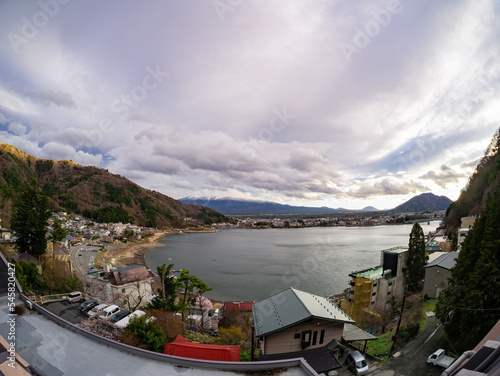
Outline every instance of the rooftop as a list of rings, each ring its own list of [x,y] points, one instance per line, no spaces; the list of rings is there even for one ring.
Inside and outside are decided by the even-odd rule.
[[[288,289],[261,301],[253,304],[253,312],[256,334],[258,336],[267,335],[306,320],[312,317],[342,323],[355,323],[352,319],[343,312],[335,305],[325,298],[289,287]]]
[[[400,246],[399,247],[389,248],[391,249],[384,250],[381,252],[388,253],[402,253],[408,251],[408,247]]]
[[[62,327],[44,316],[33,311],[28,310],[24,315],[16,317],[16,352],[29,363],[36,366],[43,372],[51,376],[58,376],[69,375],[74,376],[103,375],[125,375],[129,376],[140,375],[174,375],[182,373],[189,376],[218,376],[241,375],[239,372],[211,370],[179,367],[166,362],[150,359],[137,355],[133,355],[105,345]],[[7,302],[7,296],[0,297],[0,335],[7,337],[9,332]],[[292,367],[286,372],[286,376],[302,376],[306,374],[299,367]],[[25,303],[16,300],[16,305]],[[91,370],[89,374],[89,365],[93,365]]]
[[[382,277],[383,273],[383,268],[382,266],[378,266],[376,267],[375,267],[357,272],[351,273],[350,275],[354,277],[357,277],[369,279],[377,279]]]
[[[441,267],[448,270],[455,266],[456,262],[456,258],[458,257],[458,252],[449,252],[438,257],[438,258],[424,266],[424,268],[426,268],[436,266]]]

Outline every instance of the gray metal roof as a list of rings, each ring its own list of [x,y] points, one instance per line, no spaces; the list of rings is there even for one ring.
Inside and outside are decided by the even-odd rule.
[[[291,288],[288,289],[261,301],[254,303],[252,307],[256,333],[257,336],[265,335],[285,328],[313,317],[331,321],[350,323],[355,322],[326,298]]]
[[[350,342],[360,341],[373,340],[377,339],[377,337],[351,324],[345,324],[344,326],[343,333],[342,337],[344,341],[349,343]]]
[[[448,270],[455,266],[456,262],[456,258],[458,257],[458,252],[450,252],[448,253],[443,255],[439,257],[430,263],[424,266],[426,268],[434,266],[438,266]]]

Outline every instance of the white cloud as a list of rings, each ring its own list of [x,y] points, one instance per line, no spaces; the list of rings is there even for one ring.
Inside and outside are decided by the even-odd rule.
[[[11,122],[8,127],[9,131],[10,131],[19,136],[21,136],[25,135],[27,129],[26,126],[22,125],[21,123],[15,122]]]
[[[500,115],[498,83],[500,79],[499,11],[491,1],[400,2],[402,8],[348,63],[339,47],[344,42],[351,43],[355,34],[373,20],[373,11],[387,8],[387,1],[331,2],[290,0],[285,8],[280,0],[262,2],[247,0],[221,21],[210,2],[178,3],[152,2],[149,7],[112,1],[97,6],[90,2],[70,3],[62,16],[55,17],[16,55],[7,43],[0,45],[0,116],[0,124],[13,123],[0,131],[3,142],[10,142],[30,153],[49,158],[70,158],[85,164],[95,163],[147,185],[162,187],[164,193],[173,196],[210,192],[307,204],[311,200],[338,207],[350,199],[374,201],[433,189],[440,194],[455,191],[497,128]],[[149,65],[171,74],[142,101],[131,101],[129,116],[123,120],[113,108],[116,99],[125,100],[142,81]],[[19,5],[0,3],[0,35],[20,28],[19,19],[40,9],[36,3]],[[276,123],[276,112],[284,109],[294,117]],[[440,169],[441,164],[450,167],[451,171]]]

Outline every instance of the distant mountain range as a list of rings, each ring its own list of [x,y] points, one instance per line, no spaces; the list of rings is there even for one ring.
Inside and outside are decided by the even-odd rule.
[[[295,206],[265,201],[258,201],[226,198],[186,197],[178,200],[186,204],[199,205],[206,206],[210,208],[226,215],[279,215],[304,215],[309,214],[313,215],[320,214],[335,214],[346,213],[378,211],[379,210],[371,206],[365,208],[361,210],[351,210],[343,208],[315,207]]]
[[[373,212],[382,211],[372,206],[368,206],[360,210],[351,210],[343,208],[316,207],[296,206],[281,204],[273,202],[248,200],[228,198],[185,197],[178,200],[186,204],[202,205],[217,211],[225,215],[305,215],[309,214],[314,215],[326,214],[324,215],[354,213]],[[437,196],[431,193],[426,193],[415,197],[393,209],[383,211],[400,212],[421,212],[443,210],[447,208],[452,201],[443,196]]]

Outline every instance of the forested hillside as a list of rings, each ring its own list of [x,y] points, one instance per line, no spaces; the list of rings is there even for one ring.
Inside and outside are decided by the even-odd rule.
[[[458,226],[461,217],[473,214],[479,215],[475,223],[469,232],[463,244],[455,267],[451,269],[451,276],[448,287],[440,293],[437,305],[436,315],[444,323],[446,332],[457,351],[472,350],[500,318],[500,162],[499,153],[500,141],[498,130],[477,169],[459,198],[450,209],[446,218],[448,229],[453,230]]]
[[[462,191],[458,200],[450,205],[447,211],[445,219],[446,229],[447,233],[450,237],[459,227],[461,218],[467,216],[480,214],[484,209],[488,199],[500,186],[500,128],[495,134],[484,155],[480,161],[475,171]]]
[[[25,180],[30,176],[35,176],[42,190],[49,198],[53,210],[63,209],[70,212],[78,213],[100,222],[130,222],[145,226],[158,227],[172,226],[177,227],[207,224],[228,220],[225,216],[211,209],[198,205],[188,205],[155,191],[145,189],[119,175],[113,174],[104,169],[91,166],[82,166],[68,160],[58,161],[37,158],[23,152],[11,145],[0,143],[0,200],[3,220],[2,226],[9,225],[12,201],[21,182]]]

